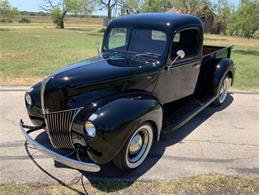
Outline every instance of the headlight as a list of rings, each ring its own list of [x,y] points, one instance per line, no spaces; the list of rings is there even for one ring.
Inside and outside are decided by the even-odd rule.
[[[29,93],[26,93],[25,96],[25,100],[28,106],[31,107],[32,103],[32,101],[31,97]]]
[[[88,136],[93,137],[95,137],[96,133],[96,130],[94,125],[91,121],[87,121],[85,124],[85,130]]]

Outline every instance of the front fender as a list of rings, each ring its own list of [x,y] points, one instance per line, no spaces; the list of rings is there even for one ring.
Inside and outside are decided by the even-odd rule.
[[[233,78],[235,74],[235,65],[231,59],[228,58],[224,58],[222,59],[216,63],[213,75],[213,81],[212,79],[213,88],[213,92],[216,96],[218,92],[219,85],[227,74],[230,72],[232,75]]]
[[[160,133],[162,125],[162,110],[161,106],[157,100],[152,95],[146,94],[130,94],[132,95],[121,96],[120,98],[113,100],[99,108],[93,113],[97,117],[92,121],[95,126],[97,131],[96,137],[91,139],[86,138],[88,145],[95,150],[103,154],[99,156],[94,154],[91,156],[94,161],[98,163],[106,163],[114,159],[121,150],[126,143],[130,136],[137,127],[142,123],[148,121],[155,127],[156,133],[155,137],[159,138]]]

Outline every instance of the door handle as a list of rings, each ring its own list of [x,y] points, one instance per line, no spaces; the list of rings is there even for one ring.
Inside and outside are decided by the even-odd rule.
[[[200,68],[201,64],[194,64],[192,67],[197,69]]]

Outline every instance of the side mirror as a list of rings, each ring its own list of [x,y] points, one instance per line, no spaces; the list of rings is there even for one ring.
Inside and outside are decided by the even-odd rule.
[[[165,67],[167,71],[168,70],[171,68],[171,67],[177,60],[179,58],[183,59],[185,56],[185,52],[182,50],[178,50],[176,54],[177,54],[176,58],[172,61],[170,65],[168,65]]]
[[[182,50],[178,50],[177,52],[177,56],[179,56],[182,60],[185,56],[185,52]]]

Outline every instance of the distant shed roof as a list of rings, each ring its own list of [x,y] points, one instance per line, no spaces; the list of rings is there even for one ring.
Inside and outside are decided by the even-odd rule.
[[[199,8],[194,15],[197,15],[198,13],[205,12],[205,10],[206,10],[211,13],[215,16],[218,15],[207,5],[204,6]],[[178,14],[186,12],[183,10],[185,9],[177,8],[174,6],[173,7],[166,11],[165,13],[174,13],[172,14],[176,13]]]

